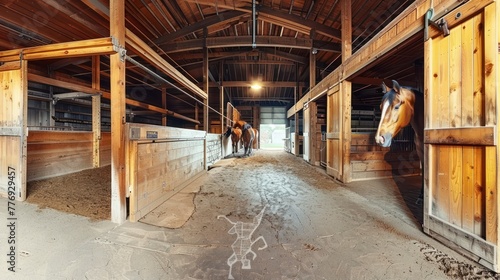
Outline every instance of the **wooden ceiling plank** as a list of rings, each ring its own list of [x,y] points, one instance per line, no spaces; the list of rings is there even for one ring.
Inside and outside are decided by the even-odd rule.
[[[46,4],[63,13],[77,22],[100,34],[101,36],[105,36],[110,33],[108,29],[98,25],[96,25],[81,16],[82,12],[79,10],[75,11],[68,8],[66,7],[69,5],[62,5],[57,2],[59,1],[51,0],[43,0]]]

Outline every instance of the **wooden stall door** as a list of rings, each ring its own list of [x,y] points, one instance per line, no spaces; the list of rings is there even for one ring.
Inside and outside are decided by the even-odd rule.
[[[303,116],[303,159],[308,162],[310,161],[311,150],[310,149],[311,145],[310,132],[310,118],[311,118],[310,114],[311,110],[310,111],[309,107],[307,103],[304,105]]]
[[[337,85],[327,92],[327,129],[326,133],[327,143],[327,153],[326,158],[327,164],[326,168],[328,174],[337,179],[342,180],[342,160],[341,123],[341,94]]]
[[[498,233],[497,162],[497,146],[496,77],[492,65],[498,61],[498,41],[495,16],[496,12],[495,4],[483,8],[487,1],[470,1],[457,10],[445,17],[450,27],[450,35],[446,36],[436,30],[432,30],[430,38],[425,43],[425,168],[424,231],[434,237],[449,244],[493,270],[498,270],[497,237]],[[456,18],[459,13],[462,18]]]
[[[26,162],[27,140],[27,69],[27,63],[18,61],[6,63],[0,67],[0,150],[4,155],[0,160],[0,196],[9,196],[9,200],[14,199],[24,201],[26,197]]]

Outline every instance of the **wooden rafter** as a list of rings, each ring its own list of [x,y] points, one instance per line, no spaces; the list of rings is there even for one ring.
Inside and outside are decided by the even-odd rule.
[[[155,67],[175,80],[203,99],[207,99],[207,93],[205,92],[197,86],[166,61],[138,37],[129,30],[126,30],[126,38],[127,46],[133,49],[139,55],[150,63]]]
[[[4,51],[0,51],[0,62],[20,60],[21,54],[24,60],[29,60],[52,59],[96,55],[117,53],[116,41],[111,37],[102,38],[53,44],[34,47]]]
[[[218,24],[232,20],[241,16],[246,13],[241,11],[236,11],[232,10],[234,11],[229,11],[221,13],[217,15],[206,18],[203,20],[191,25],[189,25],[172,33],[164,35],[155,40],[155,44],[160,45],[165,43],[170,42],[178,38],[189,34],[193,32],[197,31],[215,24]]]
[[[237,47],[252,47],[252,36],[228,36],[226,37],[218,37],[214,38],[212,37],[204,39],[196,39],[179,42],[173,42],[163,45],[162,49],[166,52],[169,53],[181,52],[202,49],[205,44],[205,39],[207,48]],[[302,49],[312,49],[313,44],[311,39],[305,39],[285,37],[267,36],[256,36],[256,43],[258,47],[278,47]],[[337,49],[330,51],[339,51]]]

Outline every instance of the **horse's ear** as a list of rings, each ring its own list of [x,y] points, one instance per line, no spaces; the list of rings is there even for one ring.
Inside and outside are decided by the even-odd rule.
[[[386,86],[384,82],[383,81],[381,86],[382,88],[382,93],[387,93],[390,89]]]
[[[393,89],[398,93],[400,93],[400,89],[401,87],[398,83],[397,81],[393,80],[392,81],[393,85]]]

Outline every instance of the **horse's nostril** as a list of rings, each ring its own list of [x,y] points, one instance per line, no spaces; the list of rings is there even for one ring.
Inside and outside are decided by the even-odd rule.
[[[380,134],[379,139],[380,144],[384,144],[385,140],[385,138],[381,135]]]

